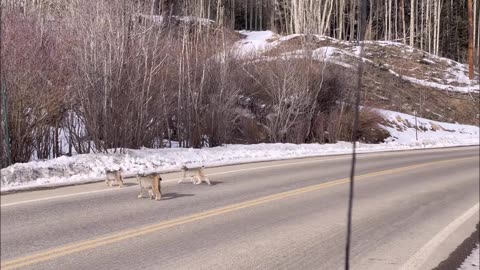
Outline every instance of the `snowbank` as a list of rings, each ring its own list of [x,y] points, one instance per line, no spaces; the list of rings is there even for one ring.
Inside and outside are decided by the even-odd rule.
[[[50,160],[16,164],[1,170],[1,191],[3,192],[33,188],[65,185],[99,181],[103,180],[105,169],[123,168],[127,177],[140,172],[167,172],[178,171],[183,164],[192,165],[204,165],[208,167],[254,162],[297,158],[351,153],[351,143],[340,142],[336,144],[304,144],[300,145],[288,144],[227,145],[220,147],[201,149],[185,149],[181,148],[126,150],[124,154],[117,153],[101,154],[85,154],[68,157],[62,157]],[[414,116],[390,111],[381,110],[381,112],[389,122],[385,127],[392,135],[388,142],[381,144],[359,144],[358,152],[371,152],[468,145],[477,145],[479,141],[479,127],[445,123],[418,118],[419,133],[419,140],[415,141]]]
[[[459,270],[478,270],[480,265],[480,247],[478,243],[476,247],[472,252],[471,255],[470,254],[458,269]]]
[[[479,144],[479,127],[474,126],[448,123],[430,120],[425,118],[417,117],[418,135],[418,143],[422,145],[434,145],[438,143],[447,145],[466,144],[476,145]],[[387,139],[387,143],[408,144],[415,140],[415,116],[397,112],[385,110],[378,110],[384,117],[388,124],[382,126],[390,133],[391,137]]]

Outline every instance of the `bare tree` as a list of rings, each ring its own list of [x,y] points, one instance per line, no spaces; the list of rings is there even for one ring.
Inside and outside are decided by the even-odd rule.
[[[469,20],[468,33],[469,38],[468,47],[468,52],[469,72],[469,79],[473,81],[474,75],[474,33],[473,26],[474,22],[473,13],[473,4],[472,0],[468,0],[468,22]]]
[[[411,0],[410,11],[410,46],[414,46],[415,38],[414,40],[415,34],[415,0]]]

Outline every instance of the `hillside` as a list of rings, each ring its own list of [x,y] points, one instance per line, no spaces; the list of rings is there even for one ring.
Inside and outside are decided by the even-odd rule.
[[[170,13],[138,5],[111,5],[105,1],[88,3],[73,1],[51,6],[45,10],[35,4],[20,12],[21,5],[9,4],[5,11],[5,26],[2,35],[2,70],[7,98],[1,111],[3,121],[0,127],[0,148],[0,167],[6,167],[13,164],[79,154],[102,153],[112,150],[170,147],[172,141],[185,148],[215,147],[230,144],[285,143],[303,144],[314,143],[321,144],[352,140],[353,105],[358,63],[364,62],[362,106],[369,109],[362,111],[359,138],[363,143],[381,143],[393,136],[384,126],[388,124],[379,109],[411,114],[415,111],[419,117],[441,122],[478,125],[479,81],[470,83],[466,78],[466,66],[419,50],[427,41],[415,42],[413,47],[394,42],[367,41],[365,55],[360,59],[358,44],[346,40],[354,40],[355,32],[344,29],[333,33],[320,29],[303,31],[322,35],[288,34],[301,32],[302,28],[282,29],[283,22],[277,21],[268,26],[231,25],[229,20],[222,20],[222,11],[206,14],[200,11],[210,9],[174,10]],[[379,33],[371,32],[368,39],[403,40]],[[449,48],[435,48],[434,55],[445,55],[461,43]],[[241,29],[275,29],[277,34],[271,31],[234,31]],[[465,60],[460,49],[453,59]]]
[[[366,41],[365,46],[365,52],[363,62],[365,66],[363,96],[365,105],[378,108],[397,111],[412,114],[415,109],[420,116],[438,121],[457,122],[478,125],[478,106],[480,86],[478,79],[470,82],[468,78],[468,66],[446,58],[439,57],[401,43],[381,41]],[[245,38],[236,43],[232,53],[243,59],[256,59],[256,61],[267,61],[275,59],[295,59],[312,57],[316,61],[323,62],[342,69],[344,74],[340,74],[354,83],[357,66],[360,60],[358,44],[342,41],[320,35],[299,35],[281,36],[270,31],[256,32],[241,31]]]

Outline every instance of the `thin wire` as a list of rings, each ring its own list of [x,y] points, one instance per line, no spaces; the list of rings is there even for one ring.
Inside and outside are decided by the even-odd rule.
[[[352,135],[353,147],[351,168],[350,177],[349,200],[348,204],[347,227],[347,236],[345,250],[345,270],[349,270],[350,266],[350,256],[352,228],[352,216],[354,193],[354,183],[356,159],[356,149],[358,133],[359,123],[359,117],[361,93],[362,81],[362,77],[364,69],[363,63],[364,49],[364,45],[365,25],[367,14],[367,0],[358,0],[360,9],[359,16],[358,34],[357,35],[360,48],[360,58],[358,71],[357,78],[357,89],[355,105],[355,116],[353,126]]]

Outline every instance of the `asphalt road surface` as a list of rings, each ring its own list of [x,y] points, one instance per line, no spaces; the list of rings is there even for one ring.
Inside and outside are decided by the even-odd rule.
[[[162,185],[163,197],[161,201],[137,198],[139,189],[133,179],[127,180],[127,188],[107,188],[104,183],[99,183],[11,194],[1,196],[1,269],[273,269],[343,269],[344,258],[350,155],[248,164],[206,169],[214,185],[176,184],[179,173],[164,175]],[[430,150],[365,154],[359,156],[355,192],[351,262],[352,269],[431,269],[447,258],[452,251],[474,231],[479,219],[479,146]]]

